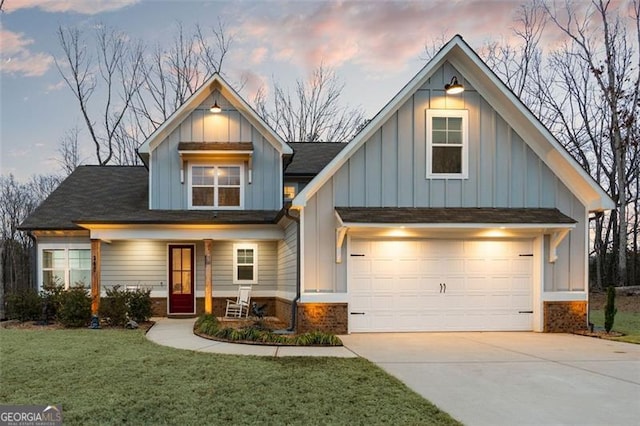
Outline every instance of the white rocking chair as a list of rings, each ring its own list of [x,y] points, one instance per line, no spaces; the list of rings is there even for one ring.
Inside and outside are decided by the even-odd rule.
[[[225,313],[225,317],[235,317],[239,318],[244,316],[248,317],[250,309],[250,295],[252,287],[250,286],[239,286],[238,296],[236,301],[227,298],[227,304]]]

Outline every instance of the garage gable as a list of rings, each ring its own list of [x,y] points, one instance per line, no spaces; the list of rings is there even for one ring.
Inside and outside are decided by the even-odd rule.
[[[391,100],[349,144],[293,201],[293,207],[303,208],[326,184],[333,188],[336,204],[346,206],[477,207],[558,207],[558,200],[569,197],[576,200],[591,212],[613,208],[611,199],[575,161],[549,132],[479,58],[460,36],[456,36]],[[455,79],[464,85],[464,93],[447,95],[444,88]]]

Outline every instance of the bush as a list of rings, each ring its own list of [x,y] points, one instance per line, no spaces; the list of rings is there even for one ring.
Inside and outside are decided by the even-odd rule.
[[[135,291],[129,293],[128,310],[128,314],[131,319],[137,322],[147,322],[152,315],[152,302],[150,297],[151,289],[144,290],[140,289],[136,289]]]
[[[46,322],[52,319],[56,318],[57,314],[60,304],[60,296],[63,291],[64,293],[64,286],[62,285],[50,284],[52,285],[45,285],[42,290],[40,294],[43,306],[42,309],[42,320]]]
[[[219,327],[219,323],[217,319],[214,315],[206,314],[199,317],[195,323],[194,328],[197,332],[208,335],[213,336],[217,333]]]
[[[83,287],[73,287],[68,290],[61,292],[59,296],[59,304],[57,308],[57,320],[66,327],[82,327],[87,325],[91,318],[91,298],[87,290]]]
[[[33,320],[37,320],[41,317],[42,311],[42,301],[38,293],[32,289],[26,289],[14,294],[10,294],[6,296],[7,310],[7,317],[10,319],[14,319],[23,322]]]
[[[342,341],[337,336],[333,334],[320,331],[313,331],[296,336],[294,340],[296,345],[302,345],[307,346],[311,345],[334,346],[342,346]]]
[[[606,332],[609,333],[613,327],[614,323],[615,316],[617,312],[617,308],[615,306],[615,289],[612,285],[607,288],[607,301],[605,307],[604,316],[605,314],[605,320],[604,324]]]
[[[101,299],[99,311],[99,315],[106,320],[113,326],[124,326],[127,321],[128,304],[129,294],[126,290],[121,290],[121,286],[117,285],[106,289],[106,297]]]

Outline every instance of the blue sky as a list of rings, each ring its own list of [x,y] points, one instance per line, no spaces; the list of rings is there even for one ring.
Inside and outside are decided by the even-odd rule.
[[[220,19],[235,39],[223,71],[231,80],[249,77],[241,94],[249,101],[260,86],[270,84],[272,77],[284,82],[305,76],[322,62],[334,68],[345,84],[344,99],[351,105],[364,107],[367,117],[373,116],[424,64],[424,45],[443,37],[447,39],[459,33],[476,49],[487,41],[505,40],[512,37],[513,17],[520,2],[507,0],[425,1],[418,2],[362,1],[325,2],[313,1],[279,1],[259,2],[148,0],[5,0],[4,10],[0,18],[0,174],[12,173],[21,181],[33,174],[57,172],[59,167],[55,160],[60,139],[74,126],[83,127],[75,100],[55,67],[54,58],[62,55],[55,35],[59,25],[90,29],[101,23],[129,33],[132,39],[142,39],[147,45],[164,44],[171,40],[176,21],[188,29],[198,23],[204,27],[215,24]],[[94,162],[91,145],[86,140],[80,147],[87,163]]]

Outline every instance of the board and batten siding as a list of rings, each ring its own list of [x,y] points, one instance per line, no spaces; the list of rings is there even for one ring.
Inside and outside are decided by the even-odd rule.
[[[183,164],[178,152],[178,143],[183,142],[252,142],[254,151],[252,157],[252,183],[248,184],[248,161],[245,160],[244,193],[244,208],[248,210],[276,210],[281,208],[282,197],[281,178],[281,156],[269,141],[237,110],[219,95],[218,102],[224,111],[215,115],[209,112],[209,108],[214,102],[213,94],[197,108],[150,153],[151,168],[150,177],[152,209],[186,210],[188,206],[188,179],[187,175],[189,168],[187,159]],[[184,184],[180,180],[180,171],[184,165]]]
[[[152,297],[167,297],[168,263],[168,245],[195,245],[195,275],[197,296],[201,298],[204,294],[204,245],[202,241],[193,242],[159,241],[133,241],[114,241],[109,244],[103,242],[101,246],[102,253],[101,282],[103,294],[105,289],[117,285],[152,289]],[[233,283],[233,241],[214,241],[212,249],[213,289],[214,297],[227,297],[237,294],[238,285]],[[253,286],[254,292],[263,292],[272,293],[276,291],[277,263],[277,241],[259,241],[258,246],[258,283]]]
[[[277,242],[278,257],[277,286],[278,296],[291,300],[295,297],[297,277],[297,224],[290,220],[284,219],[285,223],[285,236],[283,240]]]
[[[462,75],[446,63],[396,111],[324,185],[307,203],[304,212],[304,279],[306,292],[346,292],[346,265],[335,263],[335,230],[334,207],[524,207],[557,208],[563,213],[578,221],[574,230],[567,236],[558,249],[558,260],[552,264],[545,260],[545,291],[585,290],[585,266],[587,214],[585,207],[496,111],[465,81],[465,92],[459,95],[446,95],[443,88],[452,75]],[[468,179],[426,179],[426,113],[428,109],[465,109],[469,111]]]

